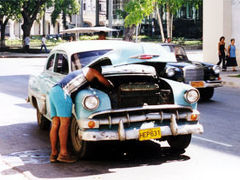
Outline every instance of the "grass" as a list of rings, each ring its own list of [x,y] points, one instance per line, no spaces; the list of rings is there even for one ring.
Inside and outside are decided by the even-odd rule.
[[[21,48],[23,45],[22,40],[6,40],[6,46],[8,46],[14,48]],[[50,48],[55,46],[61,43],[65,42],[65,40],[55,40],[51,39],[53,40],[47,40],[46,43],[47,47],[49,47]],[[30,47],[39,47],[40,49],[41,45],[41,40],[39,39],[31,39],[30,43]]]
[[[240,78],[240,74],[236,75],[229,75],[229,77],[233,77]]]

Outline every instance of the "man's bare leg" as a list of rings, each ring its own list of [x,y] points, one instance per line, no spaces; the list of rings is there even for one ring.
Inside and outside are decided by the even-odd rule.
[[[51,148],[51,152],[50,161],[52,162],[56,162],[56,160],[58,153],[57,147],[58,137],[58,133],[60,122],[60,121],[59,117],[53,117],[52,122],[52,124],[50,132],[50,138]]]
[[[67,145],[68,135],[70,122],[70,118],[66,117],[60,117],[60,121],[59,136],[60,146],[60,150],[59,154],[64,155],[69,155],[69,153],[67,149]]]

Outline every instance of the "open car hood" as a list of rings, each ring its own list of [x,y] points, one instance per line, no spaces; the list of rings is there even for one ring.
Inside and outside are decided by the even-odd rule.
[[[121,75],[128,74],[143,75],[147,75],[156,76],[156,72],[154,67],[146,65],[134,64],[125,64],[127,65],[123,65],[113,66],[112,65],[106,66],[102,66],[102,74],[107,75],[117,75],[115,74]]]

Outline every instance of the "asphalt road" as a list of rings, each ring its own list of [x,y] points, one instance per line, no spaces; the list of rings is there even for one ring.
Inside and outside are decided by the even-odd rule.
[[[199,102],[199,109],[201,116],[201,123],[203,124],[205,132],[201,135],[194,135],[191,144],[186,150],[184,154],[179,156],[171,152],[165,143],[158,144],[154,143],[145,144],[140,146],[125,146],[117,154],[112,146],[101,147],[101,153],[99,157],[91,160],[82,160],[74,164],[50,164],[48,159],[50,153],[50,149],[48,131],[42,131],[37,127],[35,110],[30,105],[25,102],[29,74],[40,72],[44,64],[45,59],[21,59],[0,59],[0,123],[0,179],[56,179],[91,179],[95,180],[106,179],[135,179],[139,180],[144,179],[189,179],[193,180],[202,179],[235,179],[239,177],[240,151],[240,133],[239,129],[240,125],[239,119],[240,115],[239,109],[240,95],[240,88],[235,88],[225,87],[216,89],[216,93],[210,102]]]

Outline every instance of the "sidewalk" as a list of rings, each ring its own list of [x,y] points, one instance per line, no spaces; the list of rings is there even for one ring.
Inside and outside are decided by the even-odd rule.
[[[220,74],[221,79],[222,77],[223,85],[226,86],[236,88],[240,88],[240,77],[233,77],[239,75],[240,75],[240,71],[238,68],[238,71],[234,72],[231,70],[225,71],[227,72],[221,72]]]
[[[0,52],[0,58],[46,58],[48,55],[48,53],[20,53],[4,52]]]

